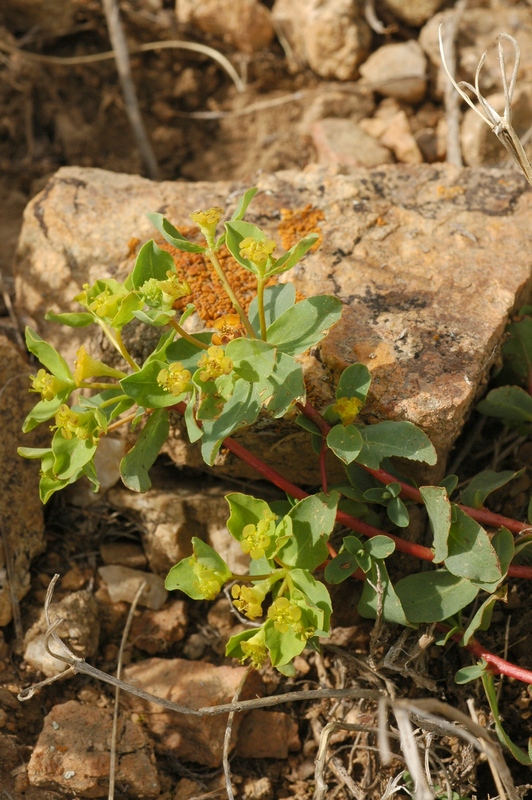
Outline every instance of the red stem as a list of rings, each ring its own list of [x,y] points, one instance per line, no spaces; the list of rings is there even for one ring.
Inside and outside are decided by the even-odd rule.
[[[491,671],[497,674],[502,674],[532,685],[532,671],[515,665],[485,649],[476,639],[471,639],[465,647],[477,657],[485,660],[491,666]],[[463,636],[463,632],[457,632],[450,636],[455,642],[460,643]],[[449,629],[445,624],[438,623],[436,627],[446,633]]]
[[[235,455],[251,466],[261,475],[275,485],[295,498],[301,500],[310,495],[304,490],[287,480],[264,462],[229,436],[224,440],[223,445]],[[393,540],[396,545],[396,549],[423,560],[432,561],[434,557],[432,550],[423,546],[411,543],[389,533],[381,531],[339,510],[336,516],[338,522],[368,537],[383,535]],[[532,671],[519,667],[487,651],[477,640],[471,640],[465,647],[476,656],[485,660],[492,668],[494,672],[513,677],[528,684],[532,684]],[[519,571],[526,570],[532,572],[531,568],[521,567],[513,567],[513,574],[517,577],[531,577],[528,573],[521,575]],[[173,406],[179,413],[184,414],[186,404],[182,402]],[[460,642],[462,637],[458,632],[450,637],[456,641]],[[332,546],[328,544],[330,554],[334,557],[337,553]],[[359,570],[352,577],[362,577]],[[442,630],[449,630],[444,625],[438,624]]]

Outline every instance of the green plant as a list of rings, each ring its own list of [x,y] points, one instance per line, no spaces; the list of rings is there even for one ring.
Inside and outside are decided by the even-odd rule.
[[[228,584],[235,608],[247,619],[261,623],[234,636],[227,645],[227,654],[258,667],[268,658],[282,673],[293,674],[293,660],[305,647],[318,648],[319,638],[329,635],[332,606],[326,583],[337,584],[352,576],[365,580],[359,607],[361,615],[413,627],[429,622],[441,623],[449,637],[474,650],[474,632],[487,628],[494,603],[504,598],[507,575],[532,578],[532,569],[511,564],[516,550],[512,533],[522,529],[524,523],[496,518],[506,526],[491,538],[474,514],[492,523],[495,517],[482,507],[486,496],[508,476],[491,476],[469,491],[466,499],[478,508],[466,508],[449,500],[456,482],[452,475],[439,486],[415,487],[402,480],[388,461],[393,456],[434,464],[437,456],[426,434],[407,421],[364,424],[359,417],[371,384],[370,372],[362,363],[349,366],[338,380],[335,401],[319,413],[308,401],[299,355],[320,342],[341,315],[341,301],[329,295],[298,300],[292,283],[270,285],[276,277],[292,268],[316,244],[317,235],[309,234],[276,259],[275,244],[256,226],[242,219],[257,189],[246,191],[221,235],[217,231],[223,211],[217,207],[190,215],[204,236],[204,244],[186,238],[159,213],[150,216],[162,236],[177,249],[206,257],[231,301],[234,312],[215,321],[214,332],[189,333],[183,325],[195,308],[190,302],[181,314],[174,305],[191,294],[188,282],[179,278],[171,255],[151,241],[142,246],[131,274],[121,283],[113,279],[98,280],[77,295],[82,313],[48,314],[48,318],[70,326],[98,325],[124,359],[124,371],[90,358],[82,347],[72,371],[56,349],[28,330],[27,345],[43,366],[32,379],[32,389],[42,397],[25,421],[24,431],[53,419],[53,437],[49,448],[19,448],[22,456],[41,460],[40,494],[44,503],[57,491],[85,476],[98,488],[94,457],[101,438],[121,425],[144,423],[134,446],[121,461],[121,478],[131,490],[146,491],[150,486],[149,471],[169,433],[168,410],[182,413],[190,442],[197,442],[206,463],[212,466],[222,444],[287,493],[287,500],[269,503],[242,493],[228,494],[228,530],[251,560],[248,574],[233,574],[218,553],[200,539],[193,539],[193,555],[173,567],[166,580],[167,589],[180,589],[194,599],[212,599]],[[296,422],[310,433],[320,469],[322,490],[312,495],[292,484],[230,437],[235,431],[255,423],[260,414],[278,418],[297,413]],[[368,504],[385,505],[390,522],[403,529],[409,523],[404,498],[425,503],[433,533],[433,548],[424,547],[374,526],[376,516]],[[254,276],[257,293],[246,314],[217,255],[224,243],[238,264]],[[135,319],[162,330],[157,345],[140,365],[125,347],[121,330]],[[393,585],[386,562],[395,549],[439,567],[410,575]],[[329,486],[325,459],[329,451],[345,466],[346,481]],[[483,651],[488,667],[532,682],[532,673],[492,659]],[[331,541],[337,522],[359,535],[345,535],[337,552]],[[480,605],[470,622],[461,622],[469,605],[479,596]]]

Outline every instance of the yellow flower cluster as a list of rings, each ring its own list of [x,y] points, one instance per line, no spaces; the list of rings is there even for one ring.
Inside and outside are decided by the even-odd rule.
[[[163,369],[158,373],[157,382],[164,390],[176,397],[190,389],[191,372],[183,367],[182,362],[173,362],[167,369]]]
[[[297,605],[292,603],[285,597],[279,597],[272,604],[268,611],[268,618],[272,620],[275,628],[281,633],[285,633],[296,624],[300,622],[302,614],[302,609]]]
[[[338,414],[344,426],[352,424],[363,405],[363,401],[356,397],[340,397],[332,407],[332,410]]]
[[[53,399],[67,384],[63,381],[43,369],[39,369],[36,376],[30,376],[30,380],[32,381],[30,390],[41,394],[42,400],[49,401]]]
[[[255,588],[250,586],[234,584],[231,590],[231,594],[234,600],[235,607],[242,613],[250,619],[255,619],[262,616],[263,612],[262,607],[262,603],[265,595]]]
[[[246,237],[241,241],[239,250],[241,257],[253,262],[257,267],[263,267],[271,256],[276,247],[275,241],[267,239],[260,241],[255,240],[253,237]]]
[[[214,380],[222,375],[231,373],[233,366],[233,362],[229,357],[225,356],[223,348],[218,346],[211,346],[202,356],[198,362],[198,366],[201,370],[199,378],[204,381]]]
[[[257,525],[251,524],[246,525],[242,531],[241,547],[243,552],[250,555],[252,559],[259,559],[264,555],[266,550],[270,545],[271,539],[267,532],[270,527],[270,520],[264,519],[258,522]]]
[[[192,213],[190,217],[198,226],[207,239],[211,238],[215,235],[216,228],[220,220],[223,213],[223,209],[219,207],[213,207],[205,211],[199,210]]]
[[[239,315],[235,314],[227,314],[215,320],[212,327],[216,330],[212,337],[212,344],[217,346],[224,345],[231,341],[244,335],[244,329]]]
[[[195,575],[198,588],[200,592],[205,600],[214,600],[219,593],[223,584],[223,581],[215,571],[197,561],[193,566],[193,571]]]
[[[119,295],[112,293],[109,287],[106,286],[103,291],[98,294],[88,305],[88,308],[95,313],[94,314],[100,318],[106,317],[111,318],[115,316],[118,310],[118,307],[122,299]],[[86,290],[90,289],[89,284],[86,284],[82,287]]]
[[[66,404],[62,404],[55,415],[55,426],[51,426],[51,430],[58,429],[65,439],[71,440],[74,436],[80,440],[93,442],[98,436],[100,429],[92,412],[76,412],[69,408]]]
[[[267,657],[267,652],[263,630],[261,629],[254,636],[247,640],[242,641],[240,645],[244,655],[242,663],[249,658],[252,666],[255,669],[262,667]]]

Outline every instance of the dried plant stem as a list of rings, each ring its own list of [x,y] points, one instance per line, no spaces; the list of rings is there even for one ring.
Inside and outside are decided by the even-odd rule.
[[[136,92],[131,72],[129,53],[125,36],[120,20],[117,0],[102,0],[110,38],[113,49],[127,113],[136,141],[149,175],[151,179],[158,180],[160,176],[157,161],[143,123]]]
[[[227,724],[224,735],[223,754],[223,766],[228,800],[234,800],[234,794],[232,784],[229,757],[234,718],[236,712],[231,711],[228,716]],[[241,680],[233,697],[233,703],[237,703],[243,688],[248,678],[252,668],[248,667]]]
[[[447,153],[446,160],[450,163],[459,167],[463,165],[460,143],[460,99],[451,83],[447,83],[445,87],[444,100],[447,128]],[[455,43],[456,33],[464,11],[467,5],[467,0],[458,0],[451,15],[446,27],[446,35],[444,45],[446,59],[452,72],[456,69],[456,54]]]
[[[114,794],[116,767],[116,745],[118,724],[119,702],[120,686],[115,687],[115,702],[113,716],[113,720],[110,749],[110,759],[109,782],[108,800],[113,800]],[[142,593],[147,585],[146,581],[142,581],[137,590],[130,607],[122,635],[118,656],[117,669],[117,678],[120,679],[122,671],[124,650],[128,639],[134,614]]]

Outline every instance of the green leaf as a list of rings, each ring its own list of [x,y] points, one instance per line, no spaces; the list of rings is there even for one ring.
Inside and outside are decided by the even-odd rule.
[[[266,237],[263,231],[254,224],[240,220],[225,222],[226,236],[226,244],[232,255],[239,264],[249,271],[256,275],[261,274],[256,264],[240,255],[240,245],[243,240],[248,237],[253,238],[256,242],[264,241]]]
[[[239,220],[243,219],[249,205],[254,197],[258,191],[258,187],[253,187],[248,189],[240,199],[238,204],[230,220]]]
[[[346,464],[349,464],[355,460],[362,449],[363,443],[362,437],[358,429],[353,425],[348,425],[338,424],[331,428],[327,435],[327,445],[334,453],[338,458]]]
[[[356,460],[364,465],[377,470],[385,457],[397,456],[416,461],[422,461],[433,466],[437,460],[436,451],[425,433],[408,421],[383,421],[360,429],[363,441],[363,446]]]
[[[505,589],[502,593],[498,592],[489,596],[479,607],[464,632],[462,642],[463,646],[467,645],[477,630],[485,631],[490,627],[494,607],[496,602],[501,599],[503,594],[506,595]]]
[[[121,299],[118,310],[112,320],[112,327],[119,330],[134,319],[135,315],[139,312],[145,302],[140,298],[136,292],[130,292]]]
[[[85,327],[94,322],[95,318],[93,314],[86,312],[70,312],[57,314],[52,311],[48,311],[45,315],[45,320],[56,322],[60,324],[72,327]]]
[[[499,560],[488,535],[481,526],[458,507],[454,507],[454,518],[450,528],[448,540],[448,554],[444,561],[446,567],[453,575],[484,583],[490,583],[502,580]]]
[[[342,310],[342,303],[338,298],[330,296],[316,296],[297,303],[282,314],[268,327],[266,340],[278,347],[280,351],[292,356],[302,353],[322,340],[330,329],[340,318]]]
[[[532,422],[532,396],[526,391],[520,387],[516,386],[504,386],[492,390],[488,394],[477,406],[477,410],[484,415],[499,418],[512,423],[528,423]]]
[[[310,496],[298,502],[290,511],[288,515],[292,521],[293,529],[293,535],[284,546],[279,549],[277,556],[283,565],[291,567],[296,567],[312,571],[326,560],[328,553],[326,543],[335,523],[336,513],[339,494],[332,491],[328,496],[322,493]]]
[[[473,665],[459,669],[455,674],[454,679],[456,684],[462,685],[482,677],[486,669],[486,661],[478,664]]]
[[[502,345],[502,351],[504,360],[513,372],[523,383],[527,384],[532,374],[532,316],[524,316],[524,318],[508,325],[507,330],[509,337]],[[526,313],[525,309],[521,309],[521,313]]]
[[[250,384],[242,380],[238,380],[232,397],[227,402],[224,407],[223,414],[217,419],[213,421],[208,420],[203,423],[202,455],[206,463],[212,466],[223,440],[237,430],[253,424],[258,417],[261,407],[261,399],[255,384]]]
[[[170,591],[179,589],[193,599],[198,600],[205,599],[205,593],[201,588],[195,568],[199,563],[213,572],[220,585],[231,579],[232,574],[224,560],[207,544],[197,537],[192,537],[192,543],[194,555],[182,560],[169,571],[165,581],[165,588]],[[253,635],[255,630],[251,631]]]
[[[378,535],[367,540],[364,545],[365,551],[373,558],[381,560],[385,559],[395,551],[395,542],[387,536],[382,535]]]
[[[461,492],[460,501],[464,505],[478,509],[482,508],[489,494],[507,484],[513,479],[522,475],[524,471],[524,468],[516,472],[510,471],[497,472],[490,470],[486,470],[479,473],[471,479],[468,486]]]
[[[151,486],[151,481],[148,474],[169,434],[168,412],[162,409],[158,409],[150,415],[147,422],[139,436],[135,445],[124,457],[120,464],[120,474],[125,485],[130,489],[137,492],[146,492]]]
[[[231,493],[224,496],[230,508],[230,515],[227,523],[227,527],[231,535],[238,541],[242,542],[242,532],[245,526],[251,524],[256,526],[261,520],[269,519],[272,515],[272,510],[266,501],[241,493]],[[275,526],[273,519],[271,530],[266,533],[272,538]]]
[[[336,394],[337,399],[344,397],[350,398],[355,397],[364,402],[365,402],[371,383],[371,374],[366,366],[362,364],[356,363],[346,368],[341,375],[337,385]]]
[[[301,365],[290,356],[277,352],[274,369],[266,381],[271,391],[271,398],[266,401],[268,412],[276,418],[284,416],[297,401],[304,401],[306,390]]]
[[[275,366],[276,348],[272,345],[258,339],[237,338],[229,342],[226,347],[225,354],[232,360],[235,373],[241,378],[249,382],[258,382],[264,380],[270,376]]]
[[[295,569],[290,570],[290,577],[293,584],[296,587],[302,592],[308,604],[313,605],[320,609],[323,615],[323,620],[320,626],[324,632],[328,632],[330,627],[330,618],[332,611],[332,602],[328,591],[326,587],[321,581],[317,581],[307,570]]]
[[[500,569],[503,577],[505,577],[508,571],[509,565],[511,564],[515,554],[515,541],[511,532],[507,529],[503,527],[491,538],[491,543],[496,553],[499,560]]]
[[[287,632],[283,633],[279,632],[274,626],[272,621],[268,620],[264,625],[266,644],[269,651],[272,665],[276,667],[285,665],[290,662],[305,649],[306,641],[301,637],[297,636],[291,627]]]
[[[280,274],[287,271],[297,264],[308,251],[320,238],[317,233],[311,233],[304,237],[286,252],[278,259],[274,263],[265,274],[269,276]]]
[[[278,284],[265,289],[263,297],[265,318],[267,327],[271,325],[275,319],[294,305],[296,300],[296,290],[294,284],[290,283]],[[258,300],[255,295],[250,305],[248,312],[248,317],[252,326],[257,333],[260,331],[260,325],[258,313]]]
[[[445,488],[447,491],[448,496],[450,499],[456,487],[459,482],[459,479],[457,475],[452,474],[445,477],[440,481],[439,486]]]
[[[184,338],[180,338],[168,346],[166,353],[169,362],[179,361],[183,367],[193,373],[195,372],[198,366],[198,362],[201,357],[206,351],[196,346]],[[195,333],[193,337],[206,344],[211,345],[212,333],[207,332]]]
[[[52,442],[52,450],[54,457],[54,461],[52,471],[54,478],[61,480],[68,480],[74,476],[79,474],[85,464],[87,464],[93,457],[97,448],[97,441],[85,440],[81,440],[74,436],[70,439],[66,439],[62,434],[60,430],[56,430]]]
[[[364,618],[376,619],[380,609],[383,617],[386,622],[409,626],[412,621],[403,609],[402,603],[391,582],[384,561],[378,560],[373,560],[371,568],[366,578],[361,598],[358,605],[358,611]]]
[[[157,309],[148,309],[144,310],[133,310],[133,316],[141,322],[154,327],[160,327],[167,324],[176,315],[176,311],[161,311]]]
[[[336,585],[341,583],[351,576],[359,566],[357,555],[349,552],[347,550],[340,553],[327,563],[324,573],[324,577],[327,582],[332,585]]]
[[[132,285],[134,289],[138,289],[142,287],[145,282],[153,278],[160,281],[167,279],[167,272],[175,272],[175,264],[173,259],[169,252],[162,250],[152,239],[143,245],[138,253],[133,271],[131,277]]]
[[[150,213],[146,215],[167,241],[179,250],[192,253],[201,253],[205,252],[206,248],[189,241],[160,213]]]
[[[139,405],[145,408],[165,408],[174,405],[186,395],[183,394],[178,396],[174,396],[157,383],[157,377],[162,369],[168,368],[168,364],[162,361],[154,360],[147,362],[140,371],[130,375],[120,381],[123,391]]]
[[[51,345],[46,342],[34,331],[27,327],[25,333],[26,346],[29,350],[51,374],[64,381],[73,382],[73,377],[69,367],[64,359]]]
[[[426,486],[420,488],[420,492],[427,511],[433,535],[434,557],[435,563],[440,563],[444,561],[447,556],[449,551],[448,544],[448,539],[451,525],[452,513],[452,508],[445,488],[438,486]]]
[[[401,498],[395,497],[388,502],[386,507],[389,519],[398,527],[405,528],[410,524],[409,513]]]
[[[145,360],[144,364],[148,363],[153,360],[157,360],[161,361],[166,359],[166,354],[169,347],[173,342],[176,334],[175,330],[171,329],[161,335],[155,348]]]
[[[485,669],[481,675],[484,688],[490,707],[493,717],[497,734],[499,739],[510,751],[516,760],[520,763],[529,766],[532,764],[532,737],[528,741],[528,753],[527,753],[514,744],[504,729],[498,708],[497,693],[494,683],[494,676],[489,670]]]
[[[478,587],[465,578],[461,578],[444,569],[439,570],[431,570],[407,576],[398,582],[395,589],[399,597],[408,620],[413,623],[434,622],[442,621],[456,614],[472,602],[478,593]]]
[[[25,419],[21,430],[26,433],[32,430],[41,423],[50,419],[55,416],[61,405],[67,401],[69,396],[75,388],[75,385],[72,381],[71,385],[66,387],[57,394],[53,399],[48,401],[44,400],[39,401],[29,413]]]

